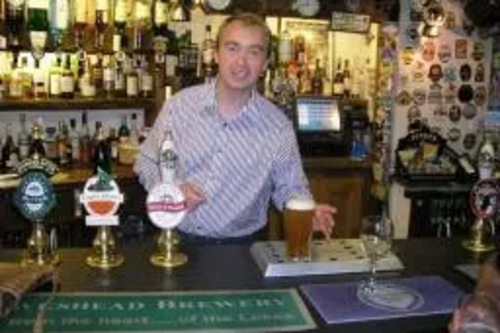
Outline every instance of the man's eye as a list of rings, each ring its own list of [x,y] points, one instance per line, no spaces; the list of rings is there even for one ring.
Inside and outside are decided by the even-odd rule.
[[[232,44],[228,44],[230,45],[226,45],[226,49],[229,51],[233,52],[237,50],[237,46]]]

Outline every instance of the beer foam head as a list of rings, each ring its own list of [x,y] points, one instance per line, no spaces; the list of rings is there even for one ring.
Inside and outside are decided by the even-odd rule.
[[[297,197],[290,199],[286,204],[286,209],[290,210],[301,211],[305,211],[312,210],[315,208],[315,204],[314,200],[311,199],[306,197]]]

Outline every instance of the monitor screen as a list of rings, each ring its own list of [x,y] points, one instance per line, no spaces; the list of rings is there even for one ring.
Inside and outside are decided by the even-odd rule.
[[[297,122],[299,131],[313,132],[322,131],[341,131],[341,116],[338,101],[334,99],[322,98],[311,98],[297,97]]]

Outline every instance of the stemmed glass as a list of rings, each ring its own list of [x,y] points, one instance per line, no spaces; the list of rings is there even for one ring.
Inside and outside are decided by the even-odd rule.
[[[384,215],[371,215],[363,218],[361,228],[361,240],[364,251],[369,261],[369,277],[361,283],[360,287],[362,292],[369,293],[374,293],[377,291],[376,272],[376,267],[377,261],[385,256],[390,251],[392,243],[393,227],[390,218]]]

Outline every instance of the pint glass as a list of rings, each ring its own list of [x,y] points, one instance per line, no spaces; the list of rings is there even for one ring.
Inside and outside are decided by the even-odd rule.
[[[286,250],[288,258],[293,261],[308,261],[311,259],[310,248],[311,243],[313,218],[315,203],[312,199],[305,197],[301,197],[299,198],[293,198],[287,202],[284,213],[284,221],[286,244]]]

